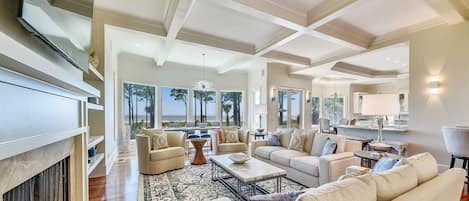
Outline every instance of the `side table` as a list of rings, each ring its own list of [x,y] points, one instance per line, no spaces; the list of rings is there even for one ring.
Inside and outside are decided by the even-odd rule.
[[[355,152],[354,156],[360,158],[361,160],[361,165],[363,166],[365,165],[363,165],[365,161],[367,162],[367,166],[368,168],[372,168],[371,162],[372,164],[373,160],[375,162],[381,159],[382,158],[390,158],[399,160],[403,158],[404,157],[394,154],[388,153],[382,152],[382,153],[374,151],[357,151],[359,152]]]
[[[191,164],[194,165],[202,165],[207,163],[206,160],[206,159],[203,153],[203,148],[204,144],[208,141],[209,138],[192,138],[194,139],[189,139],[187,140],[191,142],[195,149],[195,154],[193,157]]]

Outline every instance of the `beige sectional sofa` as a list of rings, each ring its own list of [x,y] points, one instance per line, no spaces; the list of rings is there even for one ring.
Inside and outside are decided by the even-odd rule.
[[[459,201],[463,189],[466,172],[462,169],[457,168],[448,170],[442,174],[438,174],[438,168],[436,160],[428,153],[421,153],[405,159],[404,164],[384,172],[373,174],[368,174],[361,176],[348,178],[343,180],[334,182],[315,188],[309,189],[296,200],[298,201],[399,201]]]
[[[267,146],[267,140],[261,140],[253,141],[251,147],[251,156],[286,170],[287,172],[287,177],[308,187],[316,187],[335,180],[345,173],[345,169],[349,166],[356,165],[360,163],[358,159],[354,157],[354,152],[361,150],[361,143],[355,141],[351,141],[341,136],[336,135],[316,134],[316,132],[311,130],[305,131],[305,143],[302,151],[287,149],[294,129],[279,129],[281,146]],[[324,156],[320,156],[324,143],[329,137],[338,143],[336,154]]]

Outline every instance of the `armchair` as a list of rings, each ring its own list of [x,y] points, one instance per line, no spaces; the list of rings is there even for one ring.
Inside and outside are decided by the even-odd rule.
[[[151,136],[144,134],[139,134],[136,136],[139,168],[139,171],[144,174],[159,174],[170,170],[179,169],[184,167],[185,153],[186,135],[184,132],[170,131],[160,131],[167,133],[168,148],[153,150],[151,144]]]
[[[213,152],[215,155],[219,155],[238,152],[242,152],[247,153],[248,151],[249,137],[249,133],[247,130],[243,129],[238,129],[238,132],[239,142],[233,143],[226,143],[224,139],[224,136],[223,129],[219,129],[215,130],[210,130],[209,132],[211,136],[212,142]],[[218,135],[217,132],[221,132]],[[218,138],[220,134],[221,138]]]

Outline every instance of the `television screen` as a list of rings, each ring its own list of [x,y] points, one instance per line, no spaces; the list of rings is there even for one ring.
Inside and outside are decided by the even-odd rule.
[[[91,31],[93,0],[20,0],[18,17],[20,21],[28,30],[32,32],[52,48],[73,65],[88,73],[90,43],[91,39]]]

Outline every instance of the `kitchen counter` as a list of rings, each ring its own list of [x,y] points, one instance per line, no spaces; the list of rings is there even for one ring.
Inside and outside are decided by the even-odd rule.
[[[355,126],[343,125],[334,126],[339,129],[350,130],[350,129],[363,130],[378,131],[378,129],[377,127],[369,126],[353,125]],[[408,130],[407,126],[388,126],[383,128],[383,132],[394,132],[407,133],[408,131]]]

